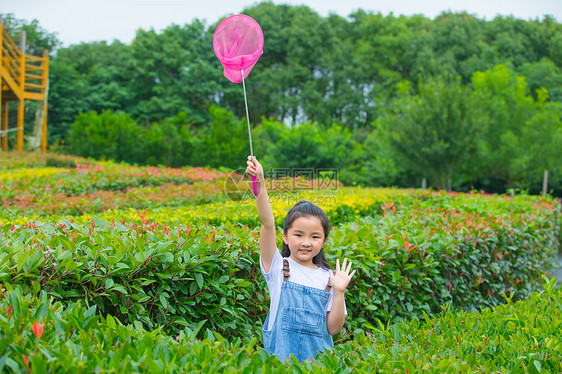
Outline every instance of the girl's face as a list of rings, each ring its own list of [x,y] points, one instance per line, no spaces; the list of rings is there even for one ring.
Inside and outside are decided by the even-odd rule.
[[[295,261],[300,264],[307,267],[318,268],[313,264],[312,259],[318,254],[325,244],[326,240],[321,222],[317,217],[308,216],[306,217],[300,217],[296,219],[288,230],[287,234],[283,233],[283,242],[288,245],[291,253],[290,257]]]

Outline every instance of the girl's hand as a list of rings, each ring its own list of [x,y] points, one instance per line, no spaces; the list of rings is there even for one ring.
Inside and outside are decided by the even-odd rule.
[[[335,273],[331,270],[329,270],[330,276],[330,283],[333,288],[334,292],[336,291],[345,292],[348,285],[356,270],[352,270],[354,271],[350,274],[352,262],[350,261],[347,265],[347,257],[343,262],[341,269],[340,270],[340,266],[339,259],[336,260],[336,269]]]
[[[255,156],[253,158],[253,162],[251,156],[248,156],[247,162],[246,175],[250,176],[251,177],[256,176],[260,179],[264,177],[263,169],[262,165],[258,162]]]

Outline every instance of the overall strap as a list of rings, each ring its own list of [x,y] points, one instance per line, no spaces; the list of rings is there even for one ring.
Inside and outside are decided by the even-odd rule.
[[[290,268],[288,260],[285,257],[283,260],[283,277],[284,281],[288,281],[289,280],[290,272]],[[329,280],[325,289],[326,291],[330,291],[331,289],[331,287],[330,280]]]

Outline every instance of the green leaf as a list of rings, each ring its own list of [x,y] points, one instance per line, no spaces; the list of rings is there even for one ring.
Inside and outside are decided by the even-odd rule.
[[[18,273],[22,271],[23,267],[31,256],[31,254],[27,253],[23,252],[25,253],[20,253],[17,260],[17,269]]]
[[[96,305],[92,305],[84,314],[84,317],[87,318],[91,316],[95,315],[97,308],[97,306]]]
[[[200,289],[203,289],[203,283],[204,285],[203,276],[201,273],[196,273],[195,276],[196,282]]]
[[[252,285],[252,282],[251,282],[244,280],[242,281],[237,283],[237,286],[244,288],[248,287]]]
[[[167,297],[160,293],[159,298],[161,305],[165,310],[168,309],[168,302]]]
[[[45,303],[41,303],[35,314],[35,318],[38,320],[40,320],[46,318],[49,312],[49,306]]]
[[[218,281],[218,283],[224,283],[228,281],[230,277],[228,275],[224,275],[220,277]]]
[[[111,289],[112,286],[113,288],[114,282],[112,278],[106,278],[105,281],[105,285],[106,289]]]
[[[120,285],[115,285],[110,289],[113,291],[117,291],[123,294],[128,294],[127,290],[122,286]]]
[[[41,289],[40,283],[38,281],[34,281],[33,284],[33,292],[36,294],[38,294]]]
[[[400,330],[398,326],[399,325],[393,325],[392,329],[393,331],[394,338],[396,341],[400,341]]]
[[[114,329],[116,325],[115,319],[110,315],[108,314],[106,318],[106,323],[107,325],[110,329]]]

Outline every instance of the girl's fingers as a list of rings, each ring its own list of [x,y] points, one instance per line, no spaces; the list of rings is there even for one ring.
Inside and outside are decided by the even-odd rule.
[[[346,259],[345,257],[342,264],[340,268],[340,263],[339,259],[336,259],[336,269],[335,273],[344,272],[350,279],[356,271],[354,269],[350,276],[350,273],[352,269],[352,261],[348,261],[347,257]]]

